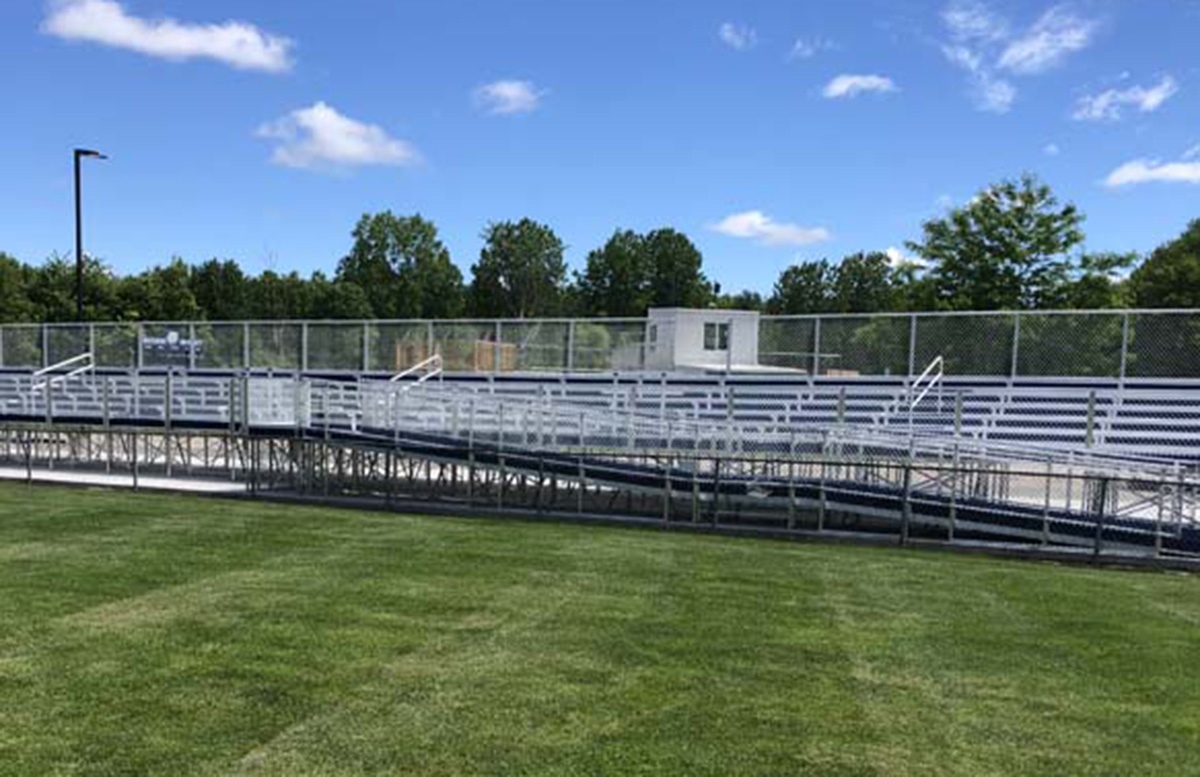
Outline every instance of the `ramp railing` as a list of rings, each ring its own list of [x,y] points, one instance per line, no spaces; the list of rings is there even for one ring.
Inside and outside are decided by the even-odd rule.
[[[69,380],[94,370],[95,364],[92,352],[85,352],[78,355],[38,370],[31,374],[33,381],[31,390],[36,391],[62,384]],[[56,374],[64,370],[69,370],[63,374]]]
[[[413,376],[417,375],[410,385],[420,385],[436,377],[441,382],[443,374],[443,361],[440,354],[435,354],[394,375],[389,379],[389,383],[397,383],[408,380]]]

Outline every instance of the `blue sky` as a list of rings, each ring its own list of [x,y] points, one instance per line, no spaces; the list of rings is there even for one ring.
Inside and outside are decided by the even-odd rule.
[[[0,128],[0,249],[34,263],[72,246],[70,148],[89,145],[112,157],[86,165],[87,248],[122,271],[136,271],[178,254],[195,263],[214,256],[238,258],[249,270],[333,270],[350,245],[349,231],[362,212],[386,209],[433,218],[464,273],[477,256],[487,221],[528,216],[548,223],[564,238],[573,268],[617,227],[642,230],[669,225],[687,232],[702,249],[708,274],[728,290],[768,290],[781,269],[798,260],[900,246],[919,235],[919,223],[998,179],[1035,171],[1087,213],[1088,249],[1145,251],[1180,232],[1200,209],[1200,0],[1083,0],[1073,3],[849,0],[842,2],[413,1],[269,2],[265,0],[12,0],[0,4],[0,81],[6,112]]]

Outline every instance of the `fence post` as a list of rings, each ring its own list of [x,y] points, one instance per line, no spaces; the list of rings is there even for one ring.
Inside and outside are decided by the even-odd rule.
[[[911,517],[911,504],[912,490],[911,486],[912,476],[912,461],[905,461],[903,473],[903,483],[904,493],[902,509],[902,517],[900,545],[908,545]]]
[[[821,317],[816,317],[814,324],[814,332],[812,362],[812,377],[818,377],[820,373],[821,330]]]
[[[96,362],[96,351],[95,328],[94,324],[88,323],[88,352],[92,354],[92,361],[94,365]]]
[[[1019,312],[1014,313],[1014,325],[1013,340],[1011,354],[1010,377],[1010,384],[1018,376],[1018,363],[1019,355],[1020,327],[1021,317]]]
[[[427,351],[424,358],[428,359],[434,355],[435,340],[433,320],[428,320],[426,323],[427,335]],[[444,364],[442,369],[445,369]]]
[[[1122,331],[1122,339],[1120,359],[1119,380],[1119,386],[1123,389],[1126,378],[1128,360],[1127,362],[1130,331],[1130,315],[1127,311],[1123,316]]]
[[[576,329],[576,322],[574,318],[568,321],[567,344],[567,349],[566,368],[569,373],[574,370],[574,352]]]
[[[916,376],[916,352],[917,330],[917,316],[915,313],[910,315],[909,340],[908,369],[908,376],[910,379]]]
[[[309,367],[309,325],[307,321],[303,321],[301,325],[300,360],[301,371],[306,372]]]
[[[502,325],[500,320],[496,320],[494,324],[493,362],[493,374],[500,374],[500,364],[502,356]]]
[[[251,368],[251,355],[250,332],[250,326],[248,322],[243,322],[243,355],[243,369],[248,370]]]
[[[364,373],[370,371],[371,360],[370,359],[370,322],[364,321],[362,325],[362,361],[361,368]]]
[[[0,369],[5,365],[4,350],[4,334],[5,328],[2,326],[0,326]]]
[[[43,324],[40,328],[41,350],[42,362],[40,366],[44,368],[50,366],[49,355],[49,338],[48,333],[49,329],[47,325]]]

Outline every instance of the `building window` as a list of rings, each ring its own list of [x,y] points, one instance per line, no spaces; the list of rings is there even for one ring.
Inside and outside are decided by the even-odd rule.
[[[723,351],[728,349],[729,345],[729,323],[719,323],[709,322],[704,324],[704,350],[709,351]]]

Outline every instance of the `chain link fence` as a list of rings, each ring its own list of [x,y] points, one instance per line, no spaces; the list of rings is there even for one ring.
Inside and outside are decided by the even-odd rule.
[[[37,369],[91,351],[99,367],[110,369],[163,368],[398,373],[439,353],[448,372],[471,373],[659,371],[672,369],[670,351],[662,344],[674,336],[668,325],[646,319],[532,319],[528,320],[418,321],[159,322],[75,324],[12,324],[0,326],[0,368]],[[1006,378],[1200,379],[1200,311],[1097,311],[1093,312],[941,313],[759,317],[757,364],[737,363],[733,368],[766,367],[805,377],[912,377],[940,355],[949,375]]]

